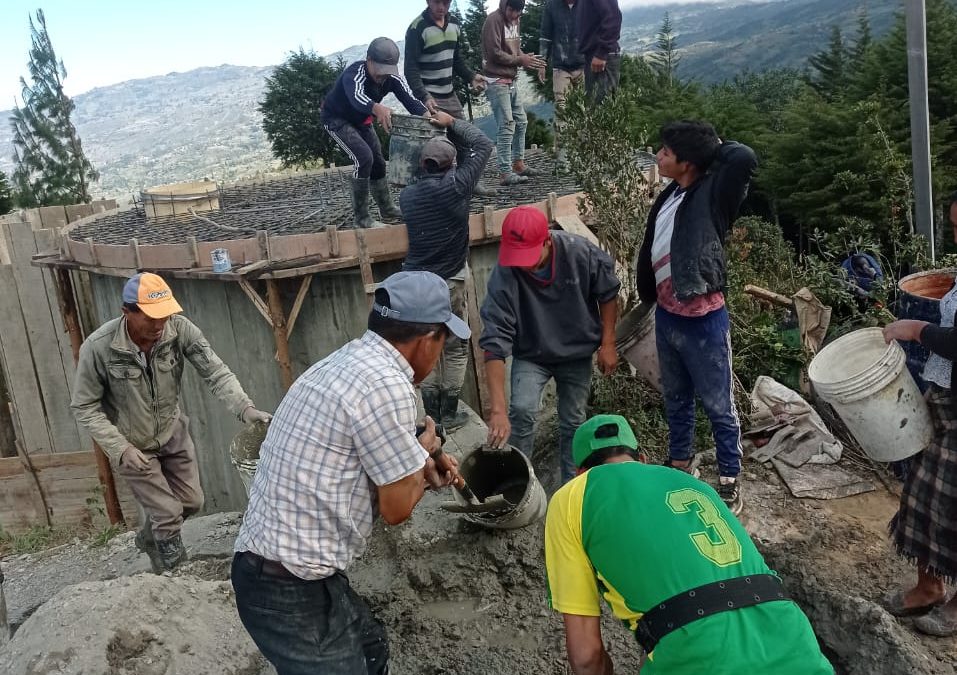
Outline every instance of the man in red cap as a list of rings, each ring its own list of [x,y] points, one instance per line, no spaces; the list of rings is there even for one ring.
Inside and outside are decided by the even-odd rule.
[[[560,231],[549,231],[546,216],[533,206],[514,207],[504,221],[498,263],[488,281],[487,294],[480,313],[485,327],[479,343],[484,350],[491,399],[488,444],[498,448],[507,442],[531,458],[534,442],[534,427],[540,407],[543,388],[554,377],[558,395],[560,468],[563,483],[576,475],[571,451],[574,432],[584,422],[592,372],[592,360],[597,350],[599,369],[606,375],[614,371],[618,360],[615,342],[619,283],[611,256],[582,237]],[[512,357],[510,405],[505,413],[505,359]]]
[[[230,369],[214,352],[198,327],[181,315],[182,309],[166,282],[156,274],[140,273],[127,280],[122,293],[122,315],[108,322],[91,334],[81,346],[71,404],[75,417],[108,456],[119,474],[124,477],[146,517],[135,543],[139,549],[148,554],[155,573],[174,568],[188,557],[179,532],[185,518],[201,510],[204,500],[194,446],[188,431],[189,420],[179,409],[179,395],[185,362],[189,361],[211,390],[243,423],[267,422],[272,416],[256,408]]]

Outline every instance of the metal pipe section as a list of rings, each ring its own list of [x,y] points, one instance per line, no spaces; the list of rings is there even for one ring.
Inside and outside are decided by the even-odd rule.
[[[930,139],[926,45],[926,9],[924,0],[907,0],[905,7],[911,137],[916,230],[927,239],[928,253],[931,263],[935,262],[935,245],[931,172]]]

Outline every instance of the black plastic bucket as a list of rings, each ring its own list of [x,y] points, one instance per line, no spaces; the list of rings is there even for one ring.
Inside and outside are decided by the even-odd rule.
[[[939,324],[941,320],[939,300],[950,291],[954,284],[957,268],[925,271],[909,275],[901,279],[898,284],[899,291],[896,306],[896,316],[900,319],[913,319]],[[927,387],[920,375],[929,354],[928,350],[917,342],[901,342],[907,358],[907,368],[923,391]]]
[[[387,176],[390,183],[397,186],[405,186],[414,183],[419,173],[422,148],[431,138],[446,135],[445,130],[432,124],[424,117],[392,113],[392,126],[389,145],[389,158],[387,166]]]

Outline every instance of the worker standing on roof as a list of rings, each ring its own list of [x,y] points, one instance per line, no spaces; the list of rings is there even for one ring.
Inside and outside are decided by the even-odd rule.
[[[571,450],[574,432],[585,419],[596,350],[599,369],[606,375],[613,373],[618,361],[615,339],[615,324],[618,316],[617,299],[620,286],[611,256],[581,236],[559,231],[549,231],[546,215],[532,206],[513,208],[504,219],[498,263],[488,281],[486,298],[480,311],[485,326],[480,342],[485,354],[490,400],[488,444],[498,448],[507,442],[531,458],[534,446],[535,428],[545,384],[554,377],[558,395],[560,476],[564,482],[575,476]],[[511,357],[511,400],[507,409],[505,399],[506,358]]]
[[[379,513],[390,526],[407,520],[426,489],[447,486],[458,476],[455,462],[441,451],[433,420],[427,417],[425,427],[417,433],[415,384],[422,381],[438,360],[449,332],[462,340],[470,337],[468,326],[451,312],[448,286],[442,278],[425,271],[400,272],[388,277],[377,290],[366,333],[320,361],[299,377],[281,402],[263,444],[244,519],[237,539],[231,577],[240,619],[261,651],[281,675],[320,673],[324,675],[388,674],[388,636],[363,599],[350,586],[344,571],[363,550]]]
[[[137,548],[148,554],[155,572],[173,568],[188,558],[180,533],[184,519],[200,510],[204,501],[193,442],[188,431],[189,420],[179,409],[179,395],[185,362],[189,361],[206,383],[211,393],[222,401],[246,424],[270,420],[270,414],[256,409],[233,373],[212,349],[198,327],[181,315],[182,310],[165,281],[156,274],[142,273],[129,278],[122,291],[122,316],[106,323],[85,339],[80,349],[71,406],[75,416],[110,459],[148,516],[136,538]]]
[[[352,195],[355,228],[373,228],[373,222],[369,213],[369,197],[370,191],[383,219],[398,219],[402,216],[393,203],[386,174],[386,165],[377,135],[372,125],[375,118],[387,133],[391,131],[391,109],[381,103],[386,94],[393,93],[411,115],[428,115],[428,109],[417,99],[398,71],[399,49],[395,42],[385,37],[378,37],[369,44],[366,59],[351,63],[341,74],[323,101],[321,118],[324,128],[353,162]]]
[[[457,76],[474,90],[479,91],[485,88],[485,77],[470,70],[462,55],[462,29],[449,14],[450,0],[426,0],[427,8],[413,20],[406,32],[405,43],[404,74],[415,96],[424,103],[431,112],[444,111],[456,119],[465,120],[463,107],[455,91],[453,76]],[[473,191],[477,196],[495,196],[496,190],[477,183]]]
[[[467,321],[465,281],[470,272],[468,268],[470,199],[492,151],[491,141],[476,127],[439,110],[434,116],[433,123],[448,130],[447,135],[429,139],[422,150],[419,180],[403,189],[399,197],[403,219],[407,226],[409,245],[403,269],[430,271],[445,279],[450,291],[453,312],[460,318]],[[468,359],[468,342],[449,335],[437,366],[420,385],[426,414],[450,431],[460,427],[469,419],[467,413],[458,410],[459,397],[464,380]]]
[[[803,612],[787,595],[779,578],[769,569],[746,532],[712,488],[686,474],[638,462],[637,438],[625,419],[618,415],[597,415],[581,425],[574,436],[573,453],[580,474],[553,494],[546,517],[545,549],[549,604],[563,614],[568,659],[575,675],[611,675],[614,667],[602,641],[600,600],[604,596],[616,617],[632,630],[649,657],[642,670],[642,675],[742,675],[832,675],[834,670],[822,654],[810,624]]]

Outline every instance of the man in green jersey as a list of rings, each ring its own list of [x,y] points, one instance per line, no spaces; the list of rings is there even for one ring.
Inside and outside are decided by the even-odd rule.
[[[600,627],[600,597],[604,598],[649,654],[642,675],[773,673],[777,675],[833,675],[833,668],[822,654],[806,616],[787,595],[776,576],[768,567],[743,528],[713,488],[685,473],[637,462],[637,441],[627,421],[619,415],[598,415],[583,423],[573,438],[573,457],[580,474],[556,492],[548,508],[545,545],[550,606],[563,614],[568,656],[574,675],[612,675],[614,666],[603,644]]]

